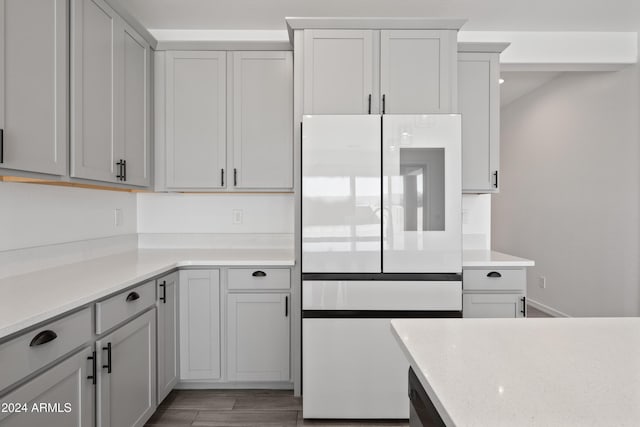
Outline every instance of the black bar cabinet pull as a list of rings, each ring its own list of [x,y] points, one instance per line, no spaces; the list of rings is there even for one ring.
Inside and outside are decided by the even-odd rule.
[[[493,173],[494,179],[495,177],[494,188],[498,188],[498,172],[497,170]]]
[[[158,285],[163,290],[162,295],[159,299],[161,301],[166,304],[166,281],[164,281]]]
[[[4,130],[2,129],[0,129],[0,163],[4,163]]]
[[[382,96],[382,114],[384,115],[386,112],[386,96],[384,93]]]
[[[126,299],[127,302],[131,302],[139,299],[140,297],[140,296],[136,291],[129,293]]]
[[[96,351],[93,351],[91,357],[90,355],[87,359],[92,361],[92,375],[87,376],[87,379],[91,379],[92,380],[92,384],[95,385],[96,384],[97,372],[97,362]]]
[[[221,169],[221,186],[224,187],[224,169]]]
[[[252,274],[253,277],[265,277],[266,275],[267,274],[263,271],[254,271]]]
[[[233,175],[234,182],[234,186],[237,186],[237,170],[238,169],[234,168],[234,177]]]
[[[127,164],[126,160],[122,160],[123,166],[123,176],[122,180],[125,181],[127,180]]]
[[[50,330],[40,331],[30,342],[30,347],[39,346],[45,344],[54,340],[57,338],[57,334],[54,331]]]
[[[372,96],[370,93],[368,96],[368,114],[371,114],[371,108]]]
[[[102,366],[102,368],[106,368],[107,369],[107,373],[111,373],[112,371],[111,355],[111,351],[112,347],[110,341],[105,348],[104,346],[102,349],[107,351],[107,364]]]
[[[285,317],[288,317],[289,311],[289,297],[287,296],[285,296]]]
[[[487,277],[495,278],[498,278],[502,277],[500,273],[495,271],[493,271],[489,273],[488,272]]]
[[[523,315],[523,317],[526,317],[526,297],[522,297],[521,299],[522,303],[522,308],[521,312]]]
[[[115,177],[121,181],[123,180],[124,176],[123,166],[124,164],[122,159],[120,159],[116,164],[118,167],[118,173]]]

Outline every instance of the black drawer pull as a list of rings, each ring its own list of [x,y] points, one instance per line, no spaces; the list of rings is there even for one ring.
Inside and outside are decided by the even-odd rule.
[[[253,278],[254,277],[265,277],[266,275],[267,274],[263,271],[256,271],[252,273]]]
[[[498,278],[502,277],[502,276],[499,272],[493,271],[489,273],[488,272],[487,277]]]
[[[526,297],[522,297],[521,299],[522,303],[522,308],[521,312],[523,315],[523,317],[527,317],[526,302]]]
[[[97,362],[96,351],[92,351],[92,356],[90,356],[86,359],[91,360],[92,360],[92,375],[87,376],[87,379],[91,379],[92,380],[92,384],[95,385],[96,384],[97,372]]]
[[[112,353],[112,345],[110,341],[105,348],[104,346],[103,349],[107,351],[107,364],[102,366],[102,368],[106,368],[107,369],[107,373],[111,373],[112,371],[112,363],[111,359]]]
[[[140,297],[140,296],[136,291],[129,293],[126,299],[127,302],[131,302],[139,299]]]
[[[56,339],[57,338],[57,334],[53,331],[49,330],[46,330],[39,333],[32,339],[30,343],[30,347],[39,346],[47,343]]]
[[[289,297],[287,296],[285,296],[285,317],[288,317],[289,315]]]

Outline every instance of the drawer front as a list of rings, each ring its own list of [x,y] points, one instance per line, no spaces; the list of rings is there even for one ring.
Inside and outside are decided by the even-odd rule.
[[[283,268],[254,268],[252,269],[228,269],[228,289],[240,290],[249,289],[253,290],[290,289],[290,270]]]
[[[489,290],[504,291],[515,291],[524,292],[526,289],[526,269],[465,269],[463,272],[463,290],[478,290],[485,291]]]
[[[0,391],[77,348],[90,341],[92,337],[92,321],[91,308],[87,308],[78,312],[47,324],[37,329],[19,336],[5,343],[0,346]]]
[[[155,281],[150,281],[134,288],[118,294],[102,302],[96,303],[96,333],[100,334],[136,315],[155,303]]]

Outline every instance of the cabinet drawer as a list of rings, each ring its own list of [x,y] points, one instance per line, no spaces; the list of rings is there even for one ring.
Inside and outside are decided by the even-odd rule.
[[[100,334],[106,331],[141,312],[155,303],[155,281],[150,281],[134,288],[118,294],[102,302],[96,303],[96,333]]]
[[[254,269],[228,269],[228,289],[250,289],[254,290],[267,289],[290,289],[290,270],[283,268],[272,268],[266,269],[256,268]]]
[[[465,269],[463,272],[463,290],[477,290],[486,291],[490,290],[503,291],[520,291],[524,292],[526,289],[526,273],[525,269]]]
[[[493,293],[489,294],[467,294],[463,295],[463,318],[512,318],[525,317],[526,305],[526,299],[522,294],[516,293]]]
[[[91,323],[92,325],[91,309],[87,308],[78,312],[47,324],[37,329],[19,336],[5,343],[0,346],[0,390],[9,386],[86,343],[92,338]]]

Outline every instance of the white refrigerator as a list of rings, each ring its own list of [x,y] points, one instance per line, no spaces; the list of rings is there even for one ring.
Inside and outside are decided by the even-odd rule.
[[[302,131],[302,287],[303,417],[308,418],[377,418],[400,419],[409,417],[408,365],[390,332],[390,319],[398,318],[461,317],[462,304],[461,199],[461,117],[453,114],[424,115],[304,115]]]

